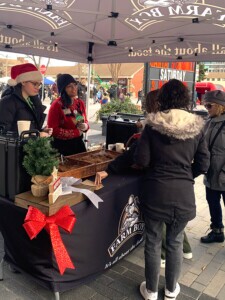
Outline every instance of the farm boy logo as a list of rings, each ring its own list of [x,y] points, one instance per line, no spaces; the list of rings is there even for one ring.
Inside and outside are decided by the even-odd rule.
[[[138,234],[142,235],[144,231],[144,224],[138,205],[138,197],[134,197],[134,195],[130,195],[128,202],[123,211],[121,216],[119,225],[118,230],[118,236],[113,242],[108,249],[108,250],[110,257],[113,257],[114,255],[119,249],[127,240],[133,236]]]
[[[65,19],[53,11],[55,10],[46,10],[46,1],[44,0],[39,0],[39,7],[35,7],[35,3],[31,3],[30,6],[22,0],[14,0],[13,3],[3,3],[5,2],[0,3],[0,10],[2,11],[6,11],[8,15],[11,11],[19,13],[24,14],[24,18],[27,18],[27,16],[36,17],[34,18],[40,19],[45,22],[53,29],[57,29],[70,25],[69,21],[66,20],[70,17],[67,11],[66,14],[66,18]],[[53,8],[60,8],[62,3],[64,4],[63,7],[66,11],[75,1],[76,0],[64,0],[63,2],[61,1],[55,1],[55,7],[53,2]],[[40,9],[40,4],[44,4],[42,9],[41,7]],[[60,10],[61,14],[64,12]]]
[[[211,3],[207,5],[206,0],[198,1],[200,0],[131,0],[132,3],[136,10],[134,14],[130,17],[125,20],[128,23],[133,27],[140,31],[144,30],[146,27],[151,26],[158,23],[171,18],[196,18],[201,17],[210,19],[213,15],[214,25],[225,27],[225,8],[217,7],[211,0]]]

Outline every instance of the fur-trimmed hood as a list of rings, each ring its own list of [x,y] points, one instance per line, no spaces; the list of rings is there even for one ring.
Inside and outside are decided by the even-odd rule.
[[[201,117],[180,109],[172,109],[167,111],[159,112],[155,114],[152,113],[147,116],[146,120],[146,124],[151,125],[153,129],[163,134],[180,140],[184,140],[188,139],[193,138],[198,135],[204,126],[204,121]]]

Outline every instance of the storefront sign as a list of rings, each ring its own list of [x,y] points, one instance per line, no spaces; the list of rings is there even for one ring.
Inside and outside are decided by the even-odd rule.
[[[120,78],[122,79],[118,79],[118,84],[121,85],[125,85],[126,87],[127,83],[127,78]]]

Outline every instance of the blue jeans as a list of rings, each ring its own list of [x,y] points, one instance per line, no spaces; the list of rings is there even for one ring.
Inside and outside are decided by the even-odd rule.
[[[146,287],[153,292],[158,292],[158,286],[160,273],[161,255],[162,235],[164,222],[162,221],[153,220],[145,216],[146,239],[145,244],[145,267]],[[166,287],[169,291],[173,292],[175,290],[181,270],[183,258],[183,235],[187,222],[177,222],[175,219],[172,223],[168,224],[166,222],[166,264],[165,273]]]
[[[210,214],[211,218],[211,228],[219,228],[217,229],[224,228],[224,227],[222,219],[222,212],[221,203],[220,201],[222,196],[224,204],[225,204],[225,191],[221,191],[213,190],[207,187],[206,188],[206,197],[209,207]]]

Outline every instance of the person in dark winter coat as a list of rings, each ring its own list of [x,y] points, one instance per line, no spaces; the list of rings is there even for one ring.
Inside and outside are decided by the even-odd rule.
[[[0,102],[0,125],[4,126],[6,131],[12,131],[17,132],[17,121],[22,120],[26,120],[31,121],[30,129],[36,129],[42,131],[40,136],[46,136],[51,135],[52,129],[45,127],[43,130],[42,128],[45,118],[44,110],[47,108],[42,104],[38,96],[38,92],[42,81],[42,76],[38,69],[32,64],[26,63],[27,64],[16,65],[11,68],[11,78],[8,82],[9,88],[4,92],[4,96]]]
[[[129,150],[127,150],[122,154],[113,160],[108,166],[107,171],[97,172],[96,174],[96,178],[95,180],[97,185],[101,184],[102,180],[108,176],[108,174],[119,174],[123,172],[129,171],[130,172],[135,163],[134,158],[135,153],[138,141],[140,137],[141,133],[136,133],[129,139],[126,146],[129,146]],[[159,109],[160,105],[158,99],[159,89],[156,90],[153,90],[148,93],[146,97],[146,111],[149,115],[149,113],[157,113]],[[192,251],[186,234],[184,231],[183,248],[183,257],[187,259],[192,259]],[[162,240],[161,259],[161,267],[165,269],[166,247],[166,228],[164,225],[163,230]],[[142,120],[136,122],[137,127],[143,129],[145,126],[146,120]],[[139,170],[141,175],[143,175],[143,171]],[[137,170],[135,170],[138,176]]]
[[[70,74],[62,74],[57,81],[57,85],[60,97],[54,101],[51,105],[48,116],[48,126],[53,128],[53,136],[54,138],[53,145],[61,154],[66,156],[79,153],[86,151],[85,145],[83,139],[83,133],[89,129],[84,103],[81,99],[77,98],[77,91],[78,87],[77,82]]]
[[[225,148],[225,92],[219,90],[215,90],[206,93],[204,98],[205,106],[208,111],[210,119],[208,121],[206,125],[206,141],[207,141],[210,153],[210,166],[208,171],[204,179],[204,183],[206,187],[206,198],[209,206],[209,210],[211,219],[211,223],[210,228],[212,229],[209,234],[201,238],[201,243],[224,242],[224,225],[222,219],[222,210],[220,202],[222,196],[224,204],[225,202],[225,156],[224,152]]]
[[[110,100],[114,100],[113,99],[115,100],[117,97],[117,86],[115,85],[111,85],[111,86],[107,92],[108,92],[110,99]]]
[[[80,82],[78,84],[78,90],[77,95],[79,99],[83,100],[83,101],[86,107],[87,92],[87,87],[84,83]]]
[[[14,91],[14,87],[7,84],[3,89],[1,97],[2,98],[8,95],[11,95]]]
[[[131,171],[133,166],[135,170],[137,170],[135,165],[134,156],[136,149],[138,140],[140,137],[141,133],[140,132],[131,136],[128,140],[126,145],[127,150],[117,157],[111,162],[109,164],[106,170],[106,171],[97,172],[96,175],[95,181],[96,185],[100,185],[102,183],[102,179],[106,178],[109,174],[119,174],[122,172]],[[157,99],[159,90],[157,89],[158,90],[151,91],[147,94],[146,101],[146,107],[147,113],[154,113],[158,111],[159,104]],[[143,129],[145,125],[145,120],[141,120],[136,122],[136,126],[141,129]]]
[[[183,237],[184,229],[188,221],[193,219],[196,214],[196,209],[194,191],[194,182],[193,178],[202,173],[207,172],[209,165],[209,155],[203,131],[204,122],[202,118],[188,112],[190,101],[188,90],[180,81],[173,79],[168,82],[160,89],[158,97],[160,105],[159,110],[156,114],[149,114],[147,118],[145,127],[138,143],[135,158],[136,164],[141,167],[146,168],[146,172],[143,178],[140,194],[141,209],[144,217],[146,232],[145,255],[145,274],[146,280],[140,286],[140,292],[144,299],[149,299],[154,300],[158,299],[158,287],[160,271],[161,254],[162,234],[164,223],[166,224],[166,261],[165,278],[166,282],[165,291],[165,299],[175,299],[181,290],[178,281],[181,270],[183,250]]]

